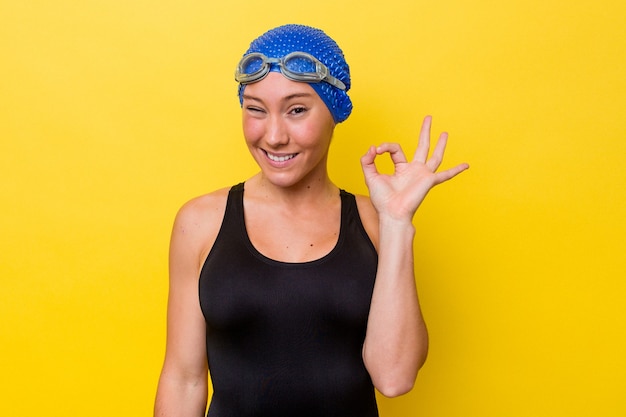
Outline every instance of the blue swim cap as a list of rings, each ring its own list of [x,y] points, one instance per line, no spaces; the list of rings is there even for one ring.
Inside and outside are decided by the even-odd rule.
[[[290,53],[296,51],[309,53],[323,63],[328,69],[331,75],[340,80],[347,86],[345,91],[339,89],[326,82],[309,83],[326,105],[333,117],[335,123],[340,123],[347,119],[352,110],[352,103],[347,93],[350,88],[350,77],[349,68],[342,51],[334,40],[319,29],[302,25],[290,24],[271,29],[253,41],[243,56],[256,52],[261,53],[269,58],[281,58]],[[239,84],[239,101],[242,105],[245,85]],[[280,71],[276,65],[272,65],[271,71]]]

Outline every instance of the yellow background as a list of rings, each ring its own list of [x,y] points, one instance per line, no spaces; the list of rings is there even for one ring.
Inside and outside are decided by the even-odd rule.
[[[416,216],[418,285],[432,340],[430,356],[413,392],[396,400],[380,399],[381,416],[626,416],[626,220],[626,80],[626,7],[622,0],[403,1],[319,0],[314,2],[91,0],[0,0],[0,282],[0,414],[8,416],[150,416],[164,349],[168,238],[177,207],[193,196],[240,181],[256,171],[242,140],[233,69],[251,39],[269,28],[292,21],[322,27],[342,45],[352,69],[354,114],[336,130],[330,165],[332,176],[342,188],[365,193],[358,160],[369,144],[398,140],[412,153],[422,117],[432,113],[435,130],[451,132],[447,166],[468,160],[472,167],[458,179],[433,191]]]

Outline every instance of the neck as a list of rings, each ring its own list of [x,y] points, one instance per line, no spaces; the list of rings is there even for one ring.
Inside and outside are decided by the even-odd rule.
[[[246,181],[246,194],[250,196],[254,195],[255,197],[270,200],[275,204],[285,203],[294,207],[298,206],[307,205],[313,207],[317,205],[326,203],[330,198],[338,196],[338,188],[330,179],[327,175],[319,178],[312,178],[287,187],[283,187],[273,184],[264,177],[261,172]]]

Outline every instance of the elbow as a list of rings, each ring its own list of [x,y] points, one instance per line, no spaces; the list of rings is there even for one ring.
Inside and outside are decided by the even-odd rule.
[[[382,372],[372,378],[372,382],[377,391],[387,398],[392,398],[404,395],[411,391],[414,387],[418,372],[418,369],[413,368],[398,369],[394,372]]]
[[[406,394],[411,391],[414,387],[419,371],[425,363],[428,353],[428,337],[426,333],[420,338],[419,343],[411,344],[409,348],[405,348],[396,353],[388,351],[376,351],[371,349],[370,345],[365,344],[363,348],[363,359],[365,366],[369,373],[374,387],[384,396],[390,398],[397,397]]]
[[[372,378],[372,382],[375,388],[384,396],[390,398],[401,396],[408,393],[414,388],[418,373],[425,361],[426,357],[426,351],[422,354],[414,358],[414,362],[409,364],[405,364],[398,366],[389,365],[378,369],[378,372],[369,372]]]
[[[376,383],[375,388],[384,396],[388,398],[392,398],[401,396],[408,393],[412,390],[414,386],[415,380],[408,379],[402,380],[398,379],[398,380],[389,381],[382,383]]]

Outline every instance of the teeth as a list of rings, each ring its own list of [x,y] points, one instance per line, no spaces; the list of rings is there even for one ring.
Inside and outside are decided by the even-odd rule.
[[[282,162],[286,161],[295,157],[295,154],[288,155],[284,156],[278,156],[267,153],[268,158],[276,162]]]

